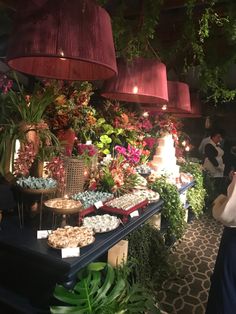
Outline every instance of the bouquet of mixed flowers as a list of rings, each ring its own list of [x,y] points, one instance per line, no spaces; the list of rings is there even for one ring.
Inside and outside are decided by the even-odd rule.
[[[166,133],[172,134],[173,137],[175,141],[178,141],[178,135],[179,131],[182,127],[182,122],[172,115],[166,114],[162,114],[164,115],[159,115],[156,122],[158,126],[158,130],[157,132],[159,136],[161,136]]]
[[[133,190],[136,185],[138,181],[138,175],[135,168],[138,163],[140,159],[140,151],[130,146],[126,149],[125,147],[120,146],[116,146],[116,153],[117,153],[115,158],[108,158],[106,157],[104,162],[102,162],[98,170],[91,173],[90,177],[87,183],[88,188],[92,190],[97,190],[106,191],[112,193],[117,196],[127,193]]]
[[[130,165],[122,158],[117,157],[116,159],[111,159],[111,161],[102,166],[96,171],[91,173],[90,177],[87,184],[89,190],[95,190],[106,191],[112,193],[117,196],[127,193],[132,190],[135,186],[138,180],[138,176],[134,167]]]
[[[78,134],[79,132],[79,138],[81,141],[86,140],[86,134],[90,132],[92,125],[96,123],[95,113],[95,109],[89,105],[90,98],[93,93],[92,88],[92,84],[88,82],[81,82],[83,83],[76,82],[68,83],[70,82],[52,81],[54,80],[45,82],[46,86],[51,86],[54,91],[54,99],[48,107],[46,111],[46,118],[50,128],[55,131],[63,129],[67,129],[71,128]]]

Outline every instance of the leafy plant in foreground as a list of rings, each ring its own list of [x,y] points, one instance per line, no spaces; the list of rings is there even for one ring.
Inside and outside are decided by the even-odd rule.
[[[118,314],[147,313],[160,314],[159,309],[155,306],[152,298],[143,287],[136,284],[130,284],[127,277],[127,273],[122,272],[114,269],[107,263],[91,263],[84,269],[78,273],[78,280],[73,289],[69,290],[60,285],[56,285],[54,296],[59,300],[65,303],[65,305],[57,306],[51,306],[50,310],[52,314],[65,314],[70,313],[83,314],[87,314],[91,313],[96,314]]]

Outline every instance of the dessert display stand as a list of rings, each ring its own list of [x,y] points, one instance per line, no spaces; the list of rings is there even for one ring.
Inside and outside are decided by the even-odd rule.
[[[27,196],[31,195],[36,197],[39,196],[39,228],[41,231],[42,225],[42,221],[43,203],[44,199],[50,195],[55,195],[55,194],[57,190],[56,188],[46,189],[33,189],[17,187],[18,195],[18,202],[17,207],[19,220],[20,228],[24,228],[24,210],[26,206],[26,204]]]
[[[61,227],[63,227],[67,225],[68,223],[67,219],[69,215],[78,214],[82,209],[82,205],[80,202],[62,198],[54,198],[56,199],[51,199],[47,201],[44,203],[45,207],[51,211],[52,211],[53,216],[52,223],[52,229],[55,229],[57,226],[57,216],[62,216]],[[75,206],[67,208],[61,204],[61,206],[54,206],[53,203],[59,202],[61,201],[65,201],[69,202],[71,201],[76,204]]]
[[[2,221],[2,228],[0,235],[0,302],[11,305],[14,309],[13,313],[21,312],[33,314],[36,313],[48,313],[49,305],[53,303],[52,296],[56,282],[62,284],[66,287],[72,287],[75,281],[77,272],[91,262],[98,260],[104,254],[113,246],[133,231],[144,223],[155,214],[160,212],[164,201],[160,200],[156,202],[149,204],[145,209],[138,217],[132,218],[125,224],[120,224],[119,227],[112,231],[95,235],[95,242],[88,246],[80,249],[80,257],[61,258],[60,250],[56,250],[49,247],[46,239],[37,239],[36,235],[37,231],[26,225],[24,228],[19,228],[18,221],[18,217],[11,217]],[[195,182],[191,182],[180,189],[180,193],[193,186]]]

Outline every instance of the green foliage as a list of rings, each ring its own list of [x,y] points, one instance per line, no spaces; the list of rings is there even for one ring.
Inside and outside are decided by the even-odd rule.
[[[130,284],[127,277],[128,272],[120,269],[114,270],[109,264],[103,263],[91,263],[84,269],[78,273],[78,280],[73,289],[69,290],[60,285],[57,285],[54,292],[55,297],[66,304],[61,306],[50,306],[51,313],[56,314],[65,313],[88,314],[118,314],[147,313],[150,309],[150,313],[161,313],[154,304],[154,301],[145,289],[136,284]]]
[[[185,220],[185,210],[182,203],[181,203],[179,194],[178,190],[176,186],[170,183],[168,183],[166,177],[162,177],[157,179],[154,183],[151,184],[150,188],[154,191],[159,192],[160,196],[164,203],[162,211],[163,217],[167,219],[168,223],[168,227],[166,237],[168,239],[172,239],[170,238],[174,237],[178,239],[181,238],[185,230],[186,225]]]
[[[6,110],[7,114],[11,113],[14,117],[14,119],[17,119],[16,122],[23,121],[26,123],[39,123],[42,119],[44,113],[47,107],[52,101],[54,97],[52,89],[45,89],[41,88],[39,83],[35,85],[33,93],[29,96],[22,86],[19,84],[16,74],[14,77],[17,83],[19,92],[10,89],[6,95],[4,95],[5,101]]]
[[[223,33],[227,33],[228,25],[232,20],[235,21],[235,18],[231,18],[227,15],[222,17],[217,12],[217,6],[216,8],[217,1],[213,0],[209,1],[206,5],[199,19],[199,23],[194,25],[193,18],[194,7],[193,4],[193,0],[189,0],[187,14],[188,18],[187,23],[189,31],[188,41],[190,37],[190,40],[193,59],[187,61],[188,67],[194,65],[198,66],[201,91],[206,94],[208,100],[213,100],[215,104],[220,101],[230,101],[234,99],[236,94],[236,90],[229,90],[224,83],[224,78],[226,73],[230,67],[235,61],[236,56],[234,52],[230,59],[227,53],[227,57],[221,56],[220,59],[218,51],[215,59],[213,56],[217,50],[217,38],[215,34]],[[226,46],[228,44],[227,36],[224,36],[226,41]],[[231,32],[231,33],[233,37],[233,32]]]
[[[143,56],[151,56],[156,55],[155,51],[150,46],[150,42],[154,37],[159,18],[160,6],[163,1],[149,0],[143,1],[138,10],[137,14],[131,18],[127,17],[127,1],[123,0],[117,5],[115,14],[112,19],[113,34],[117,55],[120,57],[124,57],[128,60],[132,60],[134,57]]]
[[[114,147],[117,145],[122,145],[130,143],[133,141],[137,141],[139,135],[143,134],[138,126],[140,121],[140,115],[139,115],[123,105],[116,102],[112,102],[107,100],[103,104],[102,106],[96,106],[97,114],[98,119],[94,128],[94,133],[91,139],[96,146],[103,155],[114,154]]]
[[[156,291],[161,288],[162,283],[169,275],[175,271],[171,262],[170,259],[169,249],[165,246],[164,239],[160,232],[158,230],[147,223],[145,224],[128,235],[129,246],[128,257],[129,260],[134,260],[133,273],[135,280],[143,286]]]
[[[192,210],[197,218],[203,213],[203,210],[205,205],[206,191],[204,187],[204,180],[202,168],[200,164],[191,162],[187,162],[181,165],[181,171],[184,172],[192,174],[194,179],[195,183],[194,187],[193,187],[187,191],[187,200]]]

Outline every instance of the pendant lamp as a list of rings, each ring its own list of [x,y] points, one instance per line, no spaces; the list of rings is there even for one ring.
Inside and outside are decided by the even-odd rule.
[[[167,113],[179,114],[180,113],[190,113],[191,111],[191,102],[190,97],[189,86],[186,84],[181,82],[175,81],[169,81],[167,82],[168,90],[168,95],[169,101],[167,102],[162,106],[159,104],[152,105],[148,106],[149,105],[143,105],[142,107],[143,109],[151,112],[162,113],[166,112]]]
[[[176,114],[177,117],[182,118],[198,118],[202,117],[202,105],[198,95],[196,94],[191,94],[191,112],[189,113],[182,113]]]
[[[10,67],[18,71],[39,77],[52,78],[66,80],[104,80],[116,74],[117,70],[110,18],[107,12],[91,0],[51,0],[40,2],[42,5],[35,5],[33,1],[28,0],[21,3],[17,12],[15,28],[9,40],[7,56],[7,62]]]
[[[104,82],[101,94],[103,97],[120,101],[128,102],[143,103],[164,103],[168,101],[167,82],[166,66],[162,63],[157,60],[141,58],[137,58],[129,62],[122,59],[118,59],[117,63],[118,69],[118,75]]]
[[[167,109],[166,111],[170,113],[190,113],[191,111],[191,102],[190,97],[189,86],[186,84],[182,82],[174,81],[168,81],[168,89],[169,101],[167,105]]]

